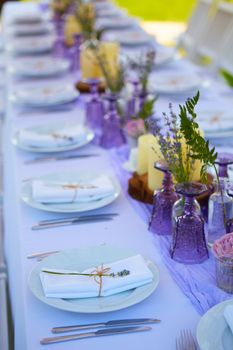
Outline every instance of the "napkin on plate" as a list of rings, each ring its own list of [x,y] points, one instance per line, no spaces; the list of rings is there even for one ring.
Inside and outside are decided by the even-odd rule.
[[[39,148],[44,147],[61,147],[70,145],[75,144],[81,142],[85,139],[86,132],[85,128],[81,125],[73,125],[71,126],[62,128],[62,129],[49,132],[45,133],[39,133],[39,132],[27,129],[21,129],[18,133],[18,139],[20,144],[24,146],[37,147]]]
[[[228,305],[224,310],[224,317],[233,334],[233,305]]]
[[[33,199],[37,202],[44,203],[61,203],[84,202],[88,202],[97,200],[108,196],[114,193],[114,187],[112,182],[108,176],[100,176],[86,183],[82,182],[80,183],[73,181],[53,181],[33,180],[32,185],[32,195]]]
[[[70,299],[73,298],[86,298],[99,296],[99,284],[95,281],[93,276],[56,275],[45,273],[44,270],[55,272],[78,272],[78,271],[47,269],[44,268],[40,274],[41,283],[46,297]],[[136,255],[116,262],[102,265],[105,269],[107,267],[111,269],[107,273],[116,273],[126,270],[130,271],[129,274],[122,277],[102,277],[102,283],[101,296],[109,296],[147,284],[152,282],[153,278],[153,274],[147,266],[145,261],[141,255]],[[91,267],[81,273],[91,273],[96,270],[96,267]]]

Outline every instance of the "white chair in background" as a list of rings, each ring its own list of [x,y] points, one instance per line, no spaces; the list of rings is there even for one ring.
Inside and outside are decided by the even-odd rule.
[[[207,56],[211,58],[214,66],[216,66],[220,58],[225,47],[228,46],[229,35],[232,31],[233,25],[233,3],[220,2],[216,11],[211,18],[207,22],[205,29],[201,35],[196,42],[196,47],[195,52],[197,56]]]
[[[192,58],[192,55],[194,55],[196,51],[196,44],[199,39],[204,31],[205,31],[206,26],[208,25],[210,8],[211,4],[211,0],[199,0],[196,6],[193,11],[188,23],[186,31],[182,34],[178,41],[178,46],[183,48],[186,50],[189,57]]]
[[[223,44],[220,55],[218,57],[216,60],[216,64],[215,62],[217,68],[221,68],[227,71],[231,74],[233,75],[233,21],[232,19],[232,24],[225,36]]]

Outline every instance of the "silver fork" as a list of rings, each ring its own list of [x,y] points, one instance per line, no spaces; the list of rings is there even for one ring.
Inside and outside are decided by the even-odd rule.
[[[182,330],[178,339],[176,339],[176,350],[197,350],[197,346],[193,336],[190,330],[186,329],[184,330]]]

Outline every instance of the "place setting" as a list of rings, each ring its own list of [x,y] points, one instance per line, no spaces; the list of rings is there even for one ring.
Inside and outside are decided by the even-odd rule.
[[[39,35],[35,37],[17,38],[19,39],[13,38],[12,38],[6,46],[6,50],[10,53],[14,55],[36,55],[45,53],[50,52],[53,50],[55,39],[53,35],[39,36]]]
[[[39,109],[48,111],[71,110],[74,106],[79,96],[79,93],[72,84],[67,83],[67,84],[59,86],[58,84],[53,84],[44,84],[44,86],[30,87],[15,91],[10,97],[10,100],[16,105],[22,109]],[[24,111],[21,112],[24,113]]]
[[[174,0],[174,11],[165,4],[125,3],[126,10],[110,0],[44,0],[38,3],[15,1],[2,5],[2,29],[0,114],[4,117],[4,127],[0,128],[2,143],[0,151],[3,178],[0,223],[0,319],[4,326],[0,336],[0,344],[11,322],[4,322],[4,313],[14,321],[8,337],[15,333],[13,350],[36,350],[48,345],[62,349],[75,349],[80,344],[82,350],[89,350],[92,345],[101,350],[123,348],[178,350],[233,350],[233,190],[232,175],[233,157],[232,144],[233,126],[231,113],[232,79],[230,65],[232,41],[231,33],[233,8],[231,3],[209,3],[198,0],[190,21],[175,23],[174,17],[182,21],[186,8]],[[203,57],[204,45],[211,46],[207,51],[210,57]],[[159,11],[166,8],[162,18]]]
[[[15,60],[8,66],[9,72],[14,75],[18,77],[35,78],[40,78],[53,76],[60,75],[64,74],[68,72],[70,68],[70,64],[69,60],[49,57],[45,56],[47,57],[21,59]]]
[[[157,267],[150,261],[140,255],[128,250],[113,246],[94,246],[83,249],[76,249],[55,253],[45,258],[32,269],[29,278],[29,287],[36,298],[48,305],[66,311],[86,313],[103,313],[116,311],[129,307],[138,303],[149,297],[157,288],[159,281],[159,272]],[[97,323],[82,325],[61,326],[52,328],[51,332],[51,337],[47,338],[41,339],[40,344],[46,344],[81,339],[90,336],[94,336],[121,334],[133,332],[148,331],[152,329],[151,327],[145,327],[145,325],[159,324],[162,320],[155,318],[134,318],[136,319],[113,320]],[[82,331],[96,329],[95,333],[82,333]]]

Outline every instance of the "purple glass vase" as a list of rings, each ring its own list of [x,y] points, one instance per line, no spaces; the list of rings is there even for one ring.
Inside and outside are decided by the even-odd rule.
[[[64,35],[57,35],[54,43],[53,54],[56,58],[62,58],[66,57],[66,47],[64,39]]]
[[[105,148],[107,148],[118,147],[126,143],[126,141],[124,133],[121,124],[120,117],[117,111],[117,95],[112,93],[110,93],[110,94],[106,96],[108,100],[109,104],[108,112],[105,114],[103,122],[102,135],[100,141],[100,145]]]
[[[91,128],[95,130],[95,131],[102,130],[104,114],[105,114],[103,102],[99,97],[98,90],[98,88],[100,80],[98,79],[92,78],[94,79],[88,79],[87,82],[90,85],[91,89],[91,98],[86,104],[86,124]]]
[[[219,168],[218,173],[219,177],[228,178],[228,165],[233,164],[233,154],[224,152],[225,153],[220,153],[219,152],[218,157],[215,163],[218,164]]]
[[[79,34],[75,34],[73,37],[73,44],[71,47],[67,48],[67,58],[69,59],[70,63],[70,71],[73,73],[80,69],[80,47],[82,43],[82,36]]]
[[[151,218],[149,225],[149,230],[154,233],[160,235],[170,235],[172,232],[172,211],[173,205],[179,198],[179,197],[174,190],[173,182],[172,180],[172,176],[165,163],[161,161],[157,161],[155,164],[155,168],[159,170],[164,172],[163,187],[161,190],[155,193],[153,201],[153,206]]]
[[[173,226],[172,243],[170,252],[171,258],[181,263],[192,264],[200,263],[204,261],[208,258],[208,251],[206,243],[204,228],[204,220],[201,215],[195,209],[195,197],[207,191],[207,187],[203,184],[191,182],[177,184],[175,187],[177,193],[184,196],[184,206],[183,213],[177,217],[173,217]]]
[[[64,31],[64,15],[62,13],[58,12],[54,12],[52,19],[53,25],[54,23],[55,31],[56,35],[59,36],[63,35]]]

